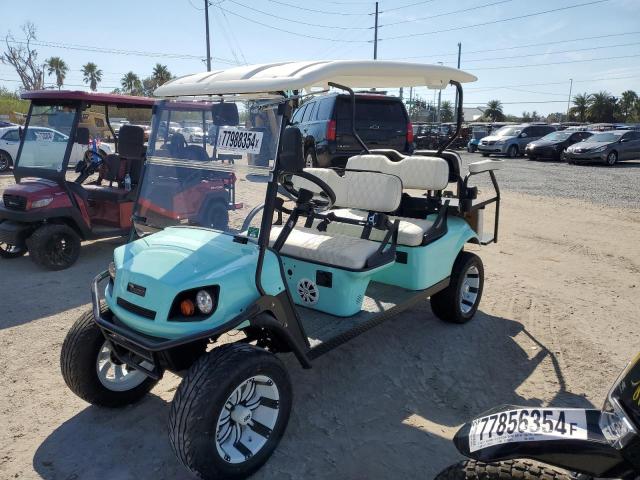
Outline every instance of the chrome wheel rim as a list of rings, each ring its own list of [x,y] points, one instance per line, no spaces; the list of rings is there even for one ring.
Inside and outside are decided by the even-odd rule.
[[[474,307],[477,301],[478,297],[480,282],[480,276],[478,268],[475,265],[471,265],[466,271],[460,290],[460,295],[459,302],[460,308],[463,314],[468,314]]]
[[[104,387],[112,391],[124,392],[135,388],[143,383],[147,377],[144,373],[129,367],[125,364],[118,362],[113,354],[110,344],[105,341],[100,350],[96,362],[96,368],[99,380]]]
[[[1,155],[0,153],[0,171],[3,171],[8,169],[9,167],[9,160],[6,155],[7,154],[2,153]]]
[[[4,242],[0,242],[0,250],[2,250],[9,254],[16,254],[20,253],[23,249],[23,247],[18,246],[9,244]]]
[[[613,152],[611,152],[608,156],[608,161],[609,165],[614,165],[616,162],[616,154]]]
[[[227,462],[233,464],[239,464],[247,461],[262,450],[276,425],[279,415],[279,391],[274,381],[266,375],[256,375],[242,382],[227,399],[217,421],[215,442],[219,455]]]
[[[312,154],[307,154],[305,161],[305,166],[308,168],[313,168],[313,158]]]

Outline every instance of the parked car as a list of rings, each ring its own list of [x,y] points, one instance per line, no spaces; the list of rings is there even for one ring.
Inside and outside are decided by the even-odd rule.
[[[183,127],[179,132],[184,136],[186,141],[190,143],[198,142],[202,142],[204,133],[202,127]]]
[[[544,158],[556,160],[561,160],[566,149],[570,146],[591,137],[593,133],[585,131],[578,131],[564,130],[551,133],[540,139],[530,142],[525,148],[525,154],[529,159],[534,160],[538,158]]]
[[[291,122],[302,131],[304,140],[304,153],[307,166],[344,166],[348,158],[361,152],[362,148],[352,133],[350,99],[346,94],[328,94],[318,96],[306,102],[296,110]],[[372,149],[392,149],[409,155],[414,149],[413,129],[403,102],[400,98],[376,94],[356,94],[356,130],[364,142]]]
[[[522,124],[502,127],[490,136],[483,138],[478,146],[478,151],[484,156],[488,156],[491,154],[503,154],[513,158],[519,155],[523,155],[526,145],[532,141],[537,140],[550,133],[556,129],[549,125],[540,125]]]
[[[585,141],[576,144],[566,149],[565,158],[568,163],[595,162],[602,162],[609,166],[613,166],[620,160],[640,159],[640,132],[636,131],[620,130],[610,130],[612,131],[599,132],[595,133]]]
[[[16,125],[10,127],[0,128],[0,172],[6,171],[13,165],[18,153],[20,142],[20,126]],[[27,141],[32,141],[53,142],[57,145],[66,145],[68,136],[56,130],[44,127],[32,127],[27,130]],[[87,147],[74,143],[72,149],[69,163],[73,165],[82,159]]]

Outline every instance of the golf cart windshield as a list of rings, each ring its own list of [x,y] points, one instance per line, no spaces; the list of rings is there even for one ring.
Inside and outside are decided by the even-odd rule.
[[[67,147],[77,112],[77,108],[73,106],[34,104],[27,119],[23,133],[23,143],[18,162],[20,168],[34,168],[50,170],[57,172],[61,172],[63,168]]]
[[[164,100],[156,105],[144,172],[134,216],[136,227],[140,235],[171,226],[196,226],[213,229],[232,234],[242,234],[253,237],[258,236],[267,186],[275,161],[282,119],[278,111],[279,100],[241,100],[209,101]]]

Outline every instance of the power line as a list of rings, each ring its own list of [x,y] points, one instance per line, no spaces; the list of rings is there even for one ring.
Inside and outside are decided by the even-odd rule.
[[[474,68],[474,70],[487,70],[502,69],[521,68],[534,67],[555,65],[575,63],[591,62],[594,61],[609,60],[640,57],[640,54],[636,54],[632,55],[628,55],[611,57],[607,57],[595,58],[583,60],[573,60],[556,62],[544,63],[533,64],[515,65],[504,66],[484,67]]]
[[[248,63],[244,54],[242,47],[240,43],[237,39],[234,32],[230,22],[224,11],[220,7],[220,2],[215,5],[219,10],[223,17],[225,26],[224,28],[228,31],[232,41],[236,44],[242,58],[244,64],[247,65]]]
[[[587,48],[567,50],[550,52],[527,54],[519,54],[517,58],[537,56],[552,55],[567,53],[570,53],[595,50],[629,46],[640,45],[640,42],[634,42],[630,43],[592,47]],[[468,62],[478,62],[490,60],[494,60],[513,59],[513,56],[507,56],[505,57],[491,57],[475,59],[467,59],[465,63]]]
[[[381,10],[380,13],[385,13],[398,10],[415,6],[419,5],[433,2],[435,0],[424,0],[422,1],[421,1],[406,5],[393,8],[385,10]]]
[[[320,40],[343,43],[371,43],[371,40],[347,40],[337,39],[326,37],[322,37],[306,34],[295,32],[271,25],[267,24],[251,18],[242,15],[232,11],[219,6],[218,8],[227,13],[243,19],[250,22],[275,30],[286,33],[302,37]],[[276,0],[269,0],[274,1]]]
[[[268,0],[270,2],[297,9],[314,13],[326,14],[330,15],[349,16],[367,16],[371,13],[349,13],[333,11],[327,11],[311,9],[297,5],[289,3],[284,2],[279,0]]]
[[[433,31],[401,35],[383,38],[379,41],[409,38],[419,36],[423,36],[461,30],[483,26],[497,24],[519,19],[528,18],[545,14],[572,9],[580,7],[598,4],[606,2],[611,0],[596,0],[589,2],[581,3],[533,13],[521,15],[504,19],[495,20],[466,26],[452,27],[445,29]]]
[[[421,21],[440,17],[458,13],[481,9],[491,6],[507,3],[514,0],[500,0],[492,3],[484,4],[478,6],[461,9],[423,17],[412,19],[403,20],[392,23],[387,23],[380,25],[380,28],[390,26]]]
[[[520,45],[500,47],[502,48],[467,51],[466,54],[480,53],[484,53],[496,51],[512,50],[522,48],[526,48],[540,46],[545,46],[565,43],[586,40],[599,39],[606,38],[638,34],[640,33],[640,31],[632,31],[634,32],[629,32],[610,34],[561,40],[548,42]],[[457,55],[457,52],[451,52],[449,53],[437,53],[426,55],[403,57],[396,57],[392,59],[399,59],[397,60],[406,59],[412,59],[436,57],[449,56]]]
[[[331,25],[310,23],[302,21],[298,19],[294,19],[282,17],[271,13],[256,9],[255,7],[250,7],[234,0],[226,0],[230,3],[232,3],[241,7],[249,9],[249,8],[255,12],[268,16],[281,20],[289,22],[294,22],[303,25],[315,27],[327,28],[331,29],[350,30],[369,30],[373,27],[351,27],[335,26]]]

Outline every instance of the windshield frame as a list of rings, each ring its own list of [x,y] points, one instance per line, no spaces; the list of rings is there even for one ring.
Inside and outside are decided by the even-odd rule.
[[[70,156],[76,136],[76,132],[83,109],[83,102],[58,100],[32,100],[25,121],[20,138],[20,142],[13,170],[14,178],[18,181],[26,177],[37,177],[61,182],[65,181]],[[68,137],[64,155],[61,163],[61,167],[59,171],[54,169],[22,166],[20,162],[25,141],[32,117],[33,109],[37,106],[65,106],[74,108],[74,115],[71,128]],[[39,127],[34,124],[33,128]]]

